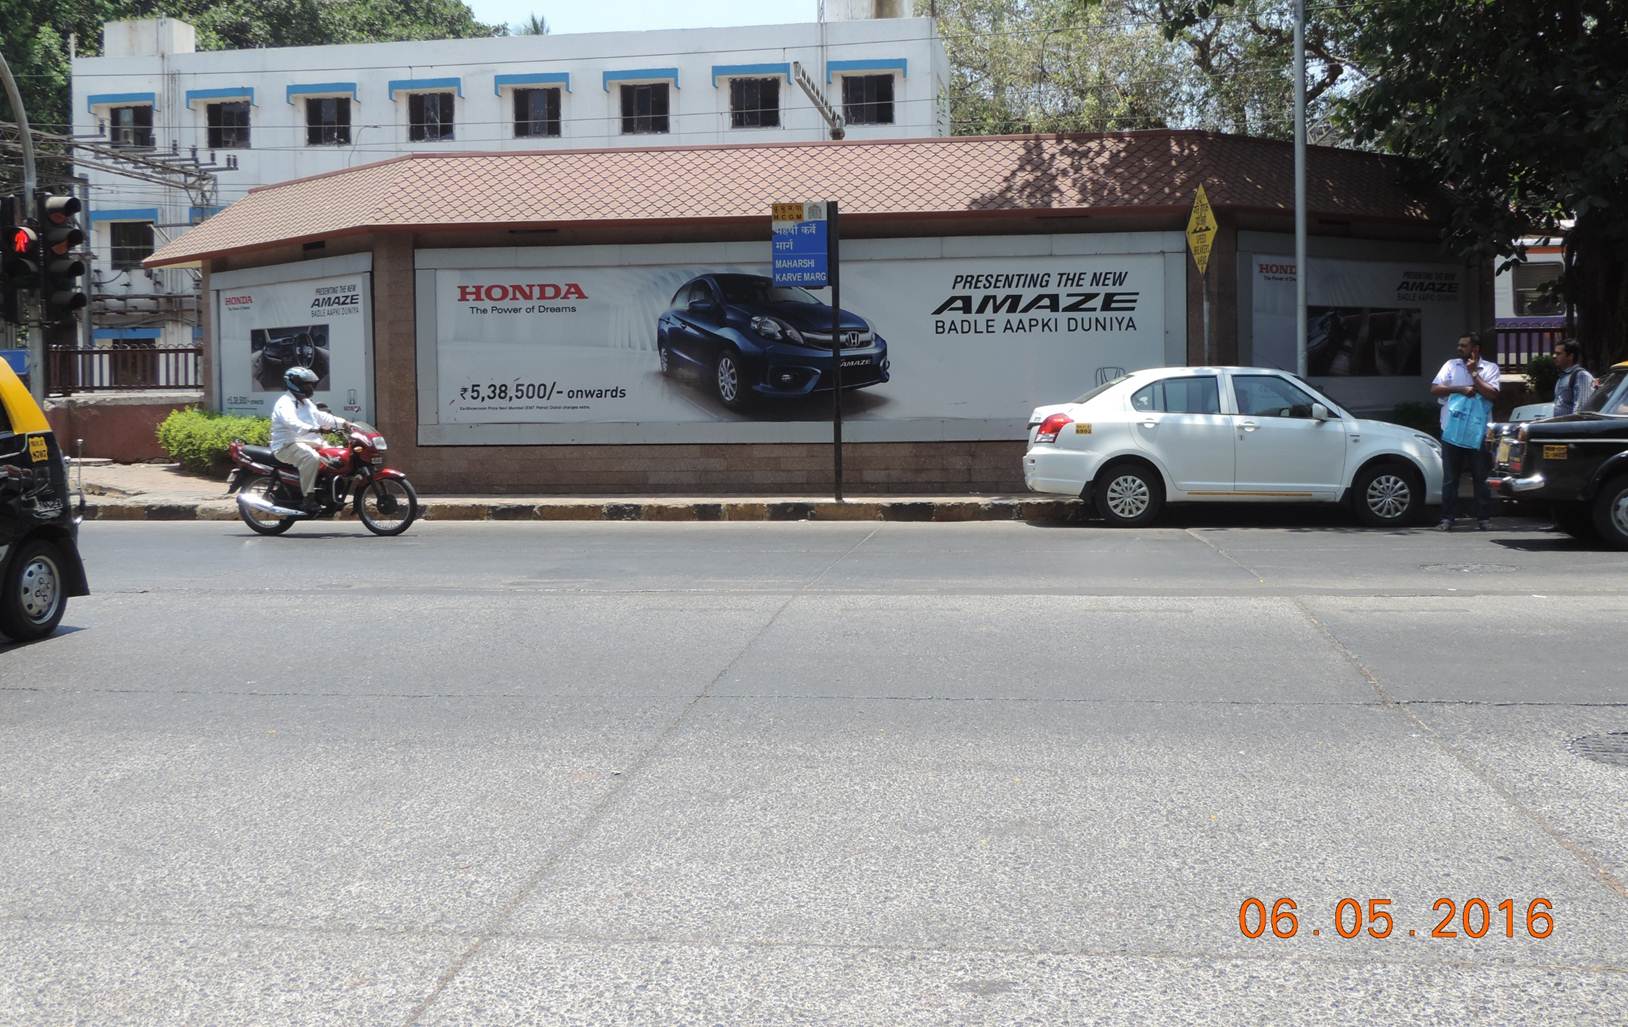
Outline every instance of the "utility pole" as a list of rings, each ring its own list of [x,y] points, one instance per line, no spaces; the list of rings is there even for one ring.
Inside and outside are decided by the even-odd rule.
[[[1307,341],[1308,327],[1307,304],[1308,259],[1307,254],[1306,119],[1305,26],[1305,0],[1295,0],[1294,11],[1295,110],[1294,177],[1295,206],[1294,217],[1296,284],[1296,372],[1303,377],[1307,374]]]
[[[24,180],[18,215],[22,219],[34,214],[33,207],[37,183],[36,163],[31,133],[22,99],[13,75],[3,55],[0,55],[0,74],[9,103],[13,111],[20,133]],[[27,335],[31,391],[36,401],[44,402],[45,358],[42,329],[36,324],[30,323]]]

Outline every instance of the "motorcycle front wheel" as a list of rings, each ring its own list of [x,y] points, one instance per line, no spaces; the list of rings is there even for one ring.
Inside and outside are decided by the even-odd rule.
[[[382,536],[394,536],[406,531],[420,513],[418,498],[410,482],[403,478],[377,478],[367,484],[357,492],[354,502],[355,513],[369,531]]]
[[[269,536],[278,535],[288,530],[295,522],[295,518],[282,518],[271,514],[238,505],[240,516],[246,526],[257,533]],[[261,499],[275,505],[280,505],[276,480],[268,475],[254,475],[240,487],[241,494],[252,498]]]

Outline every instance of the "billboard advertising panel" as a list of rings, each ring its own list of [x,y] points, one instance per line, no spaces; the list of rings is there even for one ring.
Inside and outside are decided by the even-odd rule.
[[[638,263],[638,247],[628,247],[632,260],[594,265],[525,266],[524,253],[511,265],[445,267],[419,271],[421,423],[444,426],[575,425],[571,441],[611,440],[592,426],[639,425],[616,436],[654,441],[781,441],[818,435],[793,430],[830,419],[833,360],[841,360],[845,416],[865,439],[864,425],[889,425],[889,439],[941,438],[944,423],[955,422],[960,438],[1008,438],[1036,403],[1064,400],[1089,388],[1105,370],[1163,364],[1167,345],[1166,255],[1160,252],[1102,255],[845,260],[837,355],[832,354],[830,292],[773,284],[768,260]],[[434,380],[433,413],[428,408],[425,380]]]
[[[1312,261],[1307,286],[1307,374],[1312,377],[1419,377],[1424,369],[1426,351],[1434,354],[1463,331],[1463,283],[1461,270],[1451,265],[1413,264],[1351,260],[1319,259]],[[1249,260],[1252,271],[1253,362],[1291,370],[1295,369],[1295,263],[1292,257],[1256,255]]]
[[[226,412],[267,416],[284,389],[282,375],[293,366],[310,367],[319,377],[316,398],[338,415],[365,419],[371,416],[369,311],[370,307],[370,274],[360,274],[216,288],[216,329],[221,405]]]

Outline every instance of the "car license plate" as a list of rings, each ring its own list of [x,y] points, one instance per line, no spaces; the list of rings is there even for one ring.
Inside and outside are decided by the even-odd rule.
[[[1510,451],[1510,443],[1507,439],[1499,442],[1496,453],[1496,463],[1505,464],[1508,462]]]

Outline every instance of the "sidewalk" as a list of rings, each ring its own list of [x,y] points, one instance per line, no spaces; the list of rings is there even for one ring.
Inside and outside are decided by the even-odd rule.
[[[1066,521],[1081,518],[1085,510],[1079,500],[1025,496],[853,496],[838,504],[830,497],[784,496],[762,497],[649,497],[480,495],[419,496],[428,520],[493,521],[639,521],[938,521],[1011,520]],[[120,464],[86,459],[83,468],[87,520],[235,520],[238,516],[236,501],[226,495],[225,479],[183,472],[174,464]],[[70,461],[70,483],[77,483],[81,469]]]

